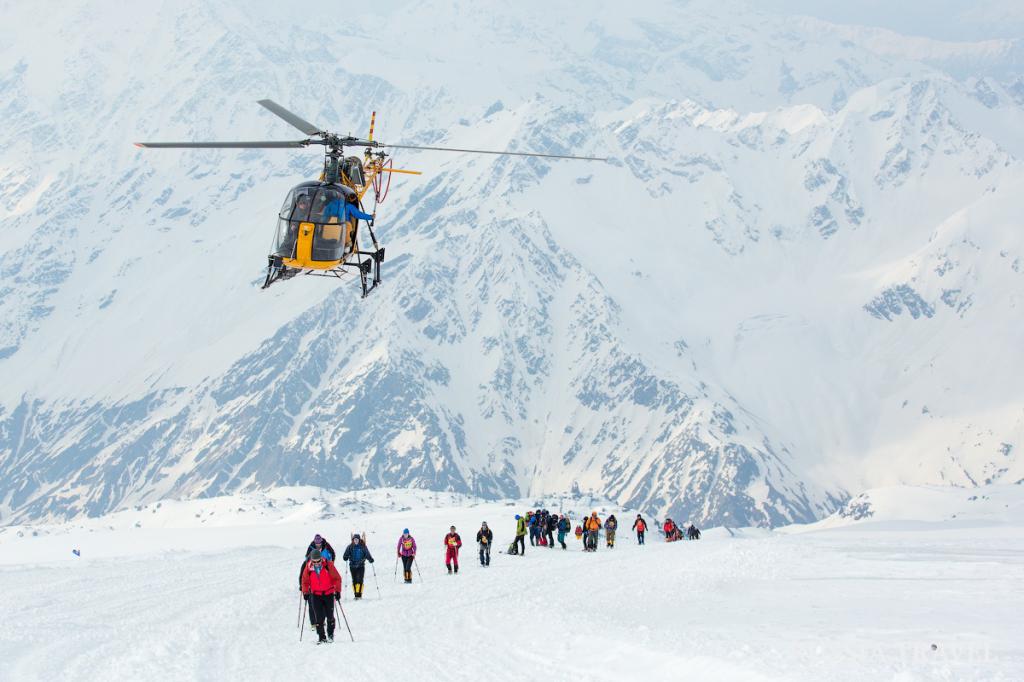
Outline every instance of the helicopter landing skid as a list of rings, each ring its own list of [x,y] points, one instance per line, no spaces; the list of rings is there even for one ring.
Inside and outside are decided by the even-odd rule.
[[[382,247],[373,252],[359,251],[349,255],[357,258],[366,256],[365,261],[348,260],[338,267],[327,270],[305,270],[284,265],[280,256],[269,256],[266,280],[261,288],[265,289],[275,282],[289,279],[300,274],[341,279],[353,268],[358,269],[362,291],[362,297],[366,298],[381,282],[381,264],[384,258],[385,249]]]
[[[277,281],[290,279],[301,271],[284,265],[280,256],[268,256],[268,262],[266,278],[261,288],[266,289],[272,284]]]
[[[358,263],[360,278],[362,289],[362,298],[366,298],[381,282],[381,264],[384,258],[385,249],[382,247],[373,252],[359,251],[355,252],[357,256],[368,256],[368,258]]]

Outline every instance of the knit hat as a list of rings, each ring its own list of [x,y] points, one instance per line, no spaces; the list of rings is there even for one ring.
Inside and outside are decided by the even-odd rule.
[[[317,561],[322,559],[322,555],[320,551],[315,549],[310,552],[309,557],[311,561]]]
[[[409,530],[410,529],[406,528],[402,530],[404,535],[408,535],[409,534]]]
[[[315,544],[321,544],[323,543],[323,539],[320,534],[316,534],[313,540],[314,545]]]

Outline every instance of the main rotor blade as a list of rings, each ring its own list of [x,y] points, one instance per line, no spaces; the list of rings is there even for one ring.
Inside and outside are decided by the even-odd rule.
[[[597,161],[607,162],[608,158],[535,153],[500,151],[473,149],[451,148],[427,146],[398,145],[379,143],[374,143],[375,146],[391,148],[452,152],[473,153],[496,155],[505,155],[546,158]]]
[[[308,135],[318,135],[324,132],[313,124],[305,120],[273,101],[268,99],[258,100],[258,103],[299,130]]]
[[[311,144],[311,140],[300,140],[296,141],[262,141],[240,142],[138,142],[134,143],[136,147],[145,148],[302,148]]]

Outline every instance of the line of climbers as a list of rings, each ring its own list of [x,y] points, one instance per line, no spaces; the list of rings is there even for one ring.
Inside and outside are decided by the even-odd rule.
[[[309,607],[310,624],[317,632],[320,643],[333,641],[335,626],[334,609],[331,600],[341,601],[342,578],[334,564],[338,554],[326,539],[317,533],[307,548],[299,573],[299,588]],[[529,533],[531,546],[554,548],[556,540],[563,550],[569,549],[564,539],[573,528],[569,516],[551,513],[544,508],[515,515],[516,523],[515,538],[507,550],[510,555],[525,556],[525,538]],[[584,551],[596,553],[600,531],[604,531],[606,548],[614,548],[619,523],[613,513],[602,522],[595,510],[575,527],[575,537],[583,543]],[[341,556],[341,561],[348,563],[354,598],[359,601],[363,596],[365,563],[374,564],[374,559],[361,535],[354,534]],[[399,538],[396,547],[396,579],[398,562],[402,562],[404,583],[412,584],[417,550],[416,540],[406,527]],[[459,571],[459,552],[463,544],[454,524],[444,538],[445,565],[449,575]],[[494,536],[486,521],[476,533],[479,562],[482,567],[489,567]],[[666,519],[662,528],[667,542],[682,539],[682,530],[670,519]],[[648,524],[639,513],[632,526],[640,545],[644,545]],[[692,523],[686,531],[690,540],[700,539],[700,532]]]
[[[563,550],[567,548],[565,537],[573,527],[569,516],[552,513],[545,509],[528,510],[524,515],[516,515],[516,530],[515,539],[507,550],[509,554],[525,555],[525,540],[528,534],[531,546],[555,548],[554,535],[557,531],[557,541]],[[618,521],[613,513],[602,522],[595,510],[575,526],[574,533],[577,539],[582,542],[584,551],[593,552],[597,550],[600,533],[604,531],[606,548],[614,548],[618,526]],[[644,545],[649,526],[640,513],[631,527],[636,534],[638,544]],[[667,541],[673,541],[680,538],[678,526],[670,519],[666,519],[664,530]],[[690,539],[699,539],[700,532],[692,523],[687,531]]]

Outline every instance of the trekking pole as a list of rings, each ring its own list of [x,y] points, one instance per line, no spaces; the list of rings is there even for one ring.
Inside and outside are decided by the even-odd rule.
[[[396,554],[395,570],[394,571],[394,578],[393,582],[397,582],[397,574],[399,558]]]
[[[336,601],[337,610],[340,610],[343,619],[346,625],[346,627],[350,635],[351,640],[354,644],[354,637],[353,635],[345,614],[343,608],[340,603]]]
[[[376,575],[374,563],[371,562],[371,567],[373,574],[376,588],[378,593],[378,598],[381,599],[381,595],[379,587],[379,583]]]
[[[414,555],[414,565],[416,568],[418,577],[422,583],[422,575],[419,568],[418,567],[418,563]]]
[[[304,619],[306,607],[306,600],[303,596],[303,603],[302,610],[300,618],[300,637],[299,641],[301,642],[302,640],[305,628],[301,623]]]
[[[297,627],[301,627],[302,617],[302,609],[304,601],[305,601],[300,590],[300,608],[298,611],[298,617],[299,619],[297,623]]]

